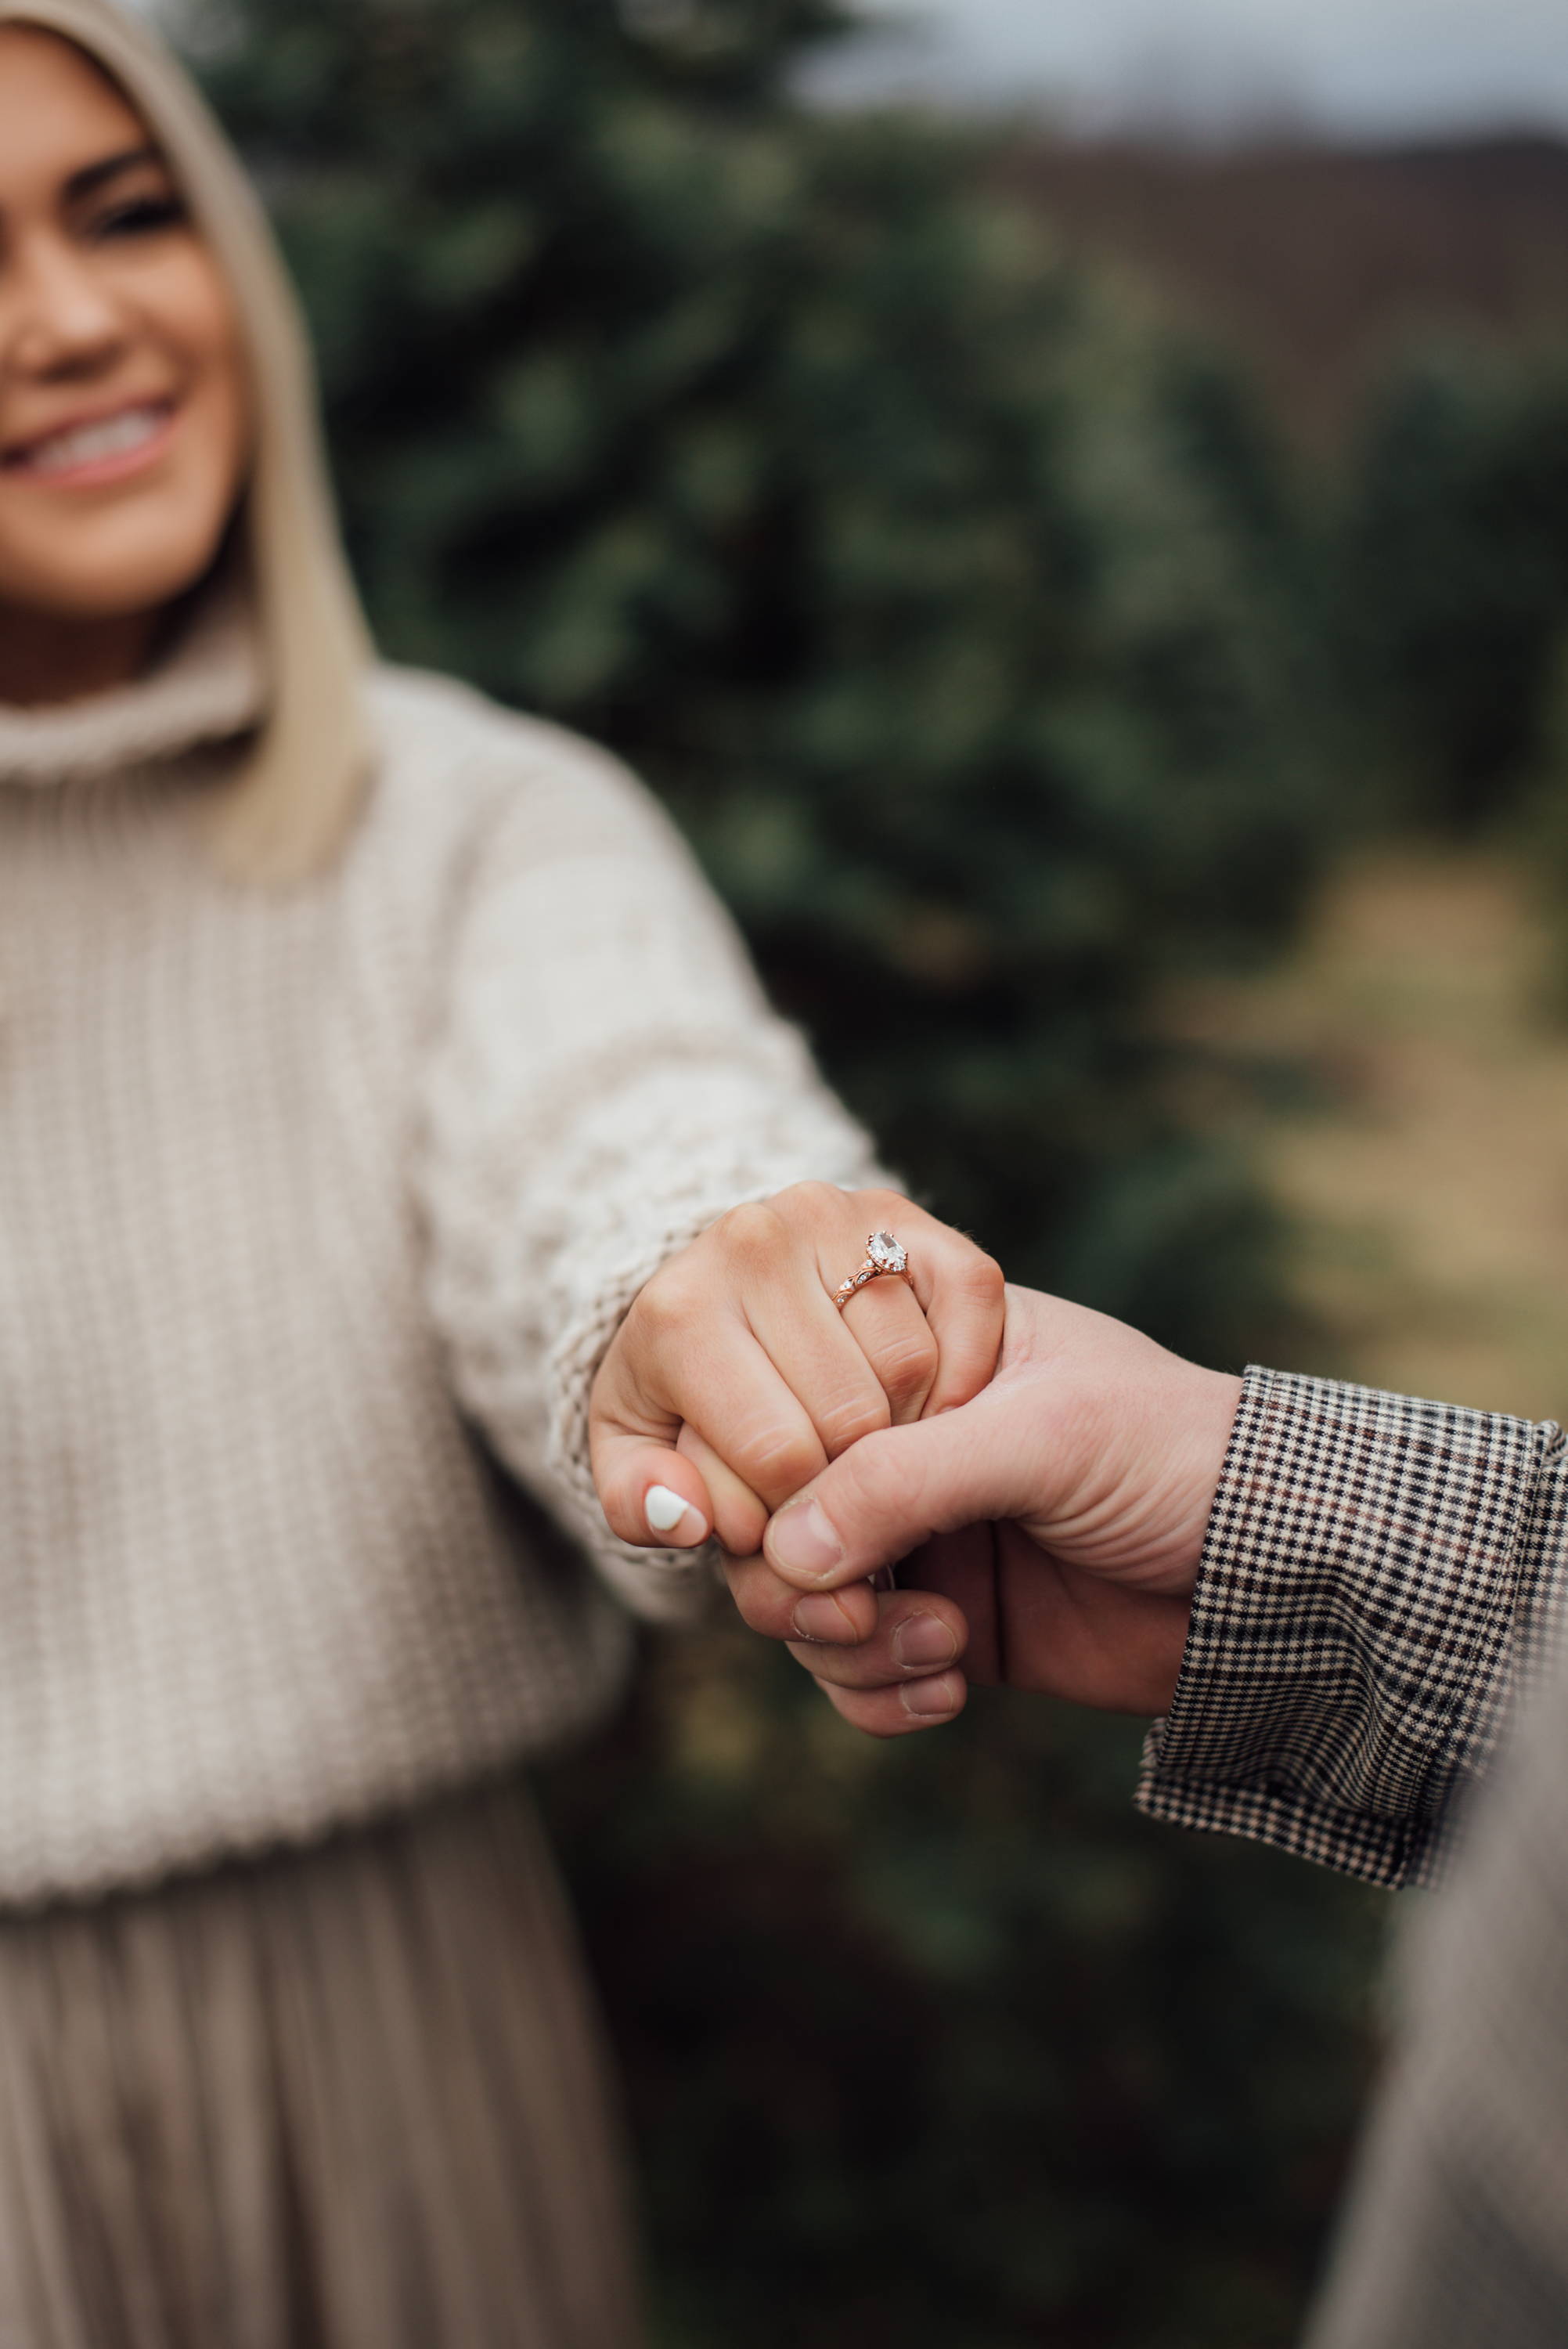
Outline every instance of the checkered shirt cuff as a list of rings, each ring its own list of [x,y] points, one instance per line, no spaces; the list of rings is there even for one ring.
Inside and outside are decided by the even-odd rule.
[[[1254,1368],[1249,1368],[1206,1537],[1181,1671],[1169,1713],[1150,1728],[1136,1801],[1148,1815],[1186,1826],[1240,1834],[1388,1887],[1430,1881],[1440,1871],[1465,1786],[1484,1773],[1518,1685],[1551,1643],[1543,1630],[1568,1571],[1563,1433],[1554,1426]]]

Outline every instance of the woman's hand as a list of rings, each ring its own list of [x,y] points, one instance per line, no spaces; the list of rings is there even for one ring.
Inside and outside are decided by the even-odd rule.
[[[1167,1710],[1179,1675],[1203,1543],[1241,1393],[1241,1381],[1187,1362],[1122,1324],[1062,1300],[1013,1288],[997,1376],[968,1406],[935,1423],[878,1434],[831,1466],[769,1525],[762,1555],[727,1562],[738,1610],[754,1629],[785,1642],[851,1724],[880,1737],[931,1726],[962,1709],[967,1682],[1000,1684],[1149,1717]],[[866,1578],[885,1561],[905,1559],[897,1591],[879,1598]]]
[[[1005,1293],[1001,1269],[969,1240],[893,1193],[809,1183],[726,1214],[641,1290],[599,1370],[590,1402],[590,1453],[597,1490],[612,1530],[630,1544],[695,1547],[713,1531],[729,1552],[745,1557],[758,1552],[769,1515],[864,1434],[959,1406],[980,1392],[994,1373],[1004,1330]],[[840,1310],[832,1294],[865,1260],[868,1233],[890,1230],[907,1251],[910,1280],[888,1275],[868,1281]]]

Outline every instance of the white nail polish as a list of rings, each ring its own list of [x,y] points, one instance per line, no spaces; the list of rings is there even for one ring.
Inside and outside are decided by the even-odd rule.
[[[662,1485],[655,1485],[647,1492],[645,1503],[645,1519],[651,1530],[661,1535],[674,1532],[687,1516],[696,1514],[678,1494]]]

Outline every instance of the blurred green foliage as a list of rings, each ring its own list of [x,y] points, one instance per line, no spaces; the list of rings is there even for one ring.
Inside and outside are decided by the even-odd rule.
[[[1499,348],[1433,340],[1390,368],[1369,405],[1350,463],[1336,567],[1337,629],[1350,699],[1364,727],[1367,767],[1385,779],[1386,812],[1397,819],[1464,830],[1513,823],[1547,780],[1563,788],[1560,677],[1568,643],[1568,346]]]
[[[1245,1174],[1181,1116],[1180,1057],[1160,1036],[1159,990],[1175,974],[1274,947],[1336,832],[1311,566],[1282,463],[1245,388],[1222,366],[1158,331],[982,188],[977,138],[903,119],[811,118],[789,99],[789,60],[846,12],[787,0],[201,0],[186,37],[270,199],[315,321],[348,539],[383,645],[613,742],[666,794],[745,926],[771,986],[915,1188],[1029,1278],[1131,1314],[1186,1348],[1237,1361],[1272,1310],[1274,1235]],[[778,1654],[723,1629],[657,1653],[617,1737],[554,1773],[553,1807],[627,2064],[651,2208],[657,2301],[670,2349],[1123,2344],[1133,2349],[1259,2349],[1289,2338],[1332,2197],[1356,2086],[1370,1906],[1346,1888],[1264,1853],[1181,1839],[1130,1814],[1135,1727],[979,1702],[958,1729],[885,1750],[857,1743]]]
[[[1174,968],[1274,940],[1316,864],[1325,772],[1311,631],[1302,626],[1294,519],[1275,454],[1239,382],[1158,336],[1043,246],[1035,224],[977,195],[974,141],[892,121],[812,122],[736,63],[748,26],[771,71],[784,25],[822,14],[772,5],[618,10],[603,0],[217,0],[205,13],[211,86],[270,190],[315,323],[350,543],[383,643],[394,657],[455,671],[616,745],[665,791],[746,926],[772,984],[909,1176],[1026,1278],[1092,1297],[1188,1343],[1231,1351],[1266,1281],[1260,1216],[1237,1173],[1169,1115],[1144,1014],[1155,983]]]
[[[552,1806],[628,2071],[655,2254],[661,2349],[1281,2349],[1296,2339],[1368,2064],[1367,1983],[1385,1908],[1375,1897],[1258,1847],[1172,1834],[1130,1809],[1139,1725],[981,1693],[955,1727],[886,1746],[856,1737],[796,1671],[736,1625],[664,1651],[615,1742],[554,1766]]]

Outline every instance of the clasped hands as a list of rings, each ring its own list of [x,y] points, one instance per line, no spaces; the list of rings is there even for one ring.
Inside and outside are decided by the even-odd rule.
[[[738,1611],[756,1631],[784,1641],[850,1723],[883,1737],[934,1725],[962,1710],[969,1682],[1007,1685],[1149,1716],[1164,1711],[1177,1680],[1200,1554],[1240,1393],[1240,1380],[1191,1365],[1108,1316],[1015,1287],[974,1243],[894,1194],[806,1184],[723,1216],[644,1287],[606,1354],[590,1399],[591,1464],[609,1526],[627,1543],[692,1548],[717,1534]],[[911,1279],[875,1278],[838,1309],[831,1294],[863,1259],[867,1232],[885,1227],[908,1248]],[[875,1591],[868,1578],[896,1562],[899,1588]]]

